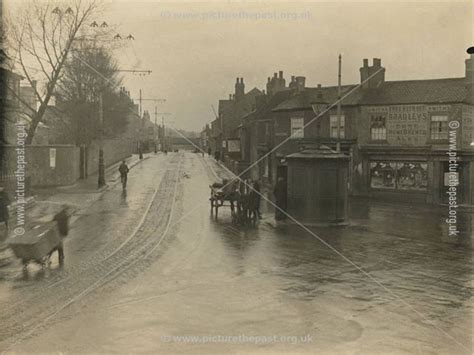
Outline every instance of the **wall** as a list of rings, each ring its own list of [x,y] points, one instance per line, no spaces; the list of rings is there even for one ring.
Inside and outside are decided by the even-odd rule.
[[[135,141],[129,138],[125,138],[123,139],[104,139],[103,143],[104,155],[104,162],[106,167],[126,158],[131,155],[135,146]],[[87,175],[91,175],[97,173],[98,169],[99,159],[99,143],[96,141],[91,144],[88,149],[87,158]],[[79,162],[77,165],[79,166]]]
[[[26,146],[26,151],[25,155],[27,166],[25,173],[30,179],[32,186],[57,186],[74,184],[79,177],[79,148],[72,145],[46,145],[42,146],[36,145]],[[2,165],[2,174],[14,174],[17,166],[17,162],[16,146],[9,145],[2,148],[5,150],[5,159]],[[56,154],[55,167],[50,167],[50,153],[51,149],[55,149]]]

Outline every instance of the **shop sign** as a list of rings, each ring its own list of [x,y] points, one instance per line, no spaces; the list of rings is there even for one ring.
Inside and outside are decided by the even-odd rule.
[[[236,153],[240,152],[240,139],[228,139],[227,142],[227,149],[229,153]]]

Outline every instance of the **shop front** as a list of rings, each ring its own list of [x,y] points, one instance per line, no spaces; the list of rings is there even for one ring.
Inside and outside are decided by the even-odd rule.
[[[380,200],[407,202],[417,202],[433,204],[447,204],[449,196],[447,192],[450,187],[455,186],[456,192],[456,199],[459,205],[472,205],[473,185],[473,161],[466,159],[460,159],[456,171],[450,171],[448,159],[444,156],[430,152],[411,152],[411,154],[393,151],[389,152],[377,152],[363,152],[363,174],[365,178],[366,190],[365,196]]]

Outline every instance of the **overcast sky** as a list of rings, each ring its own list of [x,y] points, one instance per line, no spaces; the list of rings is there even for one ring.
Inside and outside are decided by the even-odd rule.
[[[134,69],[153,70],[150,76],[124,75],[124,83],[136,99],[141,87],[144,98],[165,98],[167,102],[160,105],[146,100],[143,106],[153,114],[156,104],[159,112],[171,112],[175,127],[197,131],[213,119],[212,104],[217,108],[218,99],[224,99],[234,92],[235,77],[243,77],[246,91],[256,87],[264,90],[267,77],[282,69],[288,82],[292,74],[306,76],[308,86],[337,84],[337,57],[340,52],[343,56],[342,83],[359,83],[359,68],[364,58],[380,57],[386,70],[386,80],[422,79],[464,76],[464,61],[467,57],[466,48],[472,45],[472,5],[471,1],[459,2],[330,2],[210,2],[204,3],[112,0],[102,20],[117,26],[121,35],[132,34],[136,39],[117,52],[122,69]]]

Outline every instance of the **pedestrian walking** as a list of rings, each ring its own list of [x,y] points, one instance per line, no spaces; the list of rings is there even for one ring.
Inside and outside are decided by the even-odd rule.
[[[260,210],[261,196],[260,185],[257,179],[253,184],[253,190],[255,190],[255,194],[256,202],[255,200],[256,206],[256,211],[259,219],[263,218],[262,217]]]
[[[287,204],[287,188],[285,179],[283,177],[279,177],[276,184],[274,188],[274,194],[277,208],[275,208],[275,219],[278,220],[282,220],[286,218],[286,214],[283,212],[286,212]]]
[[[125,161],[124,159],[119,167],[119,171],[121,176],[121,180],[123,187],[124,191],[126,188],[127,182],[129,169]]]
[[[9,223],[9,212],[8,207],[10,203],[10,201],[7,193],[4,188],[5,187],[0,187],[0,224],[2,221],[5,225],[6,231],[6,236],[8,236],[9,226],[8,221]]]

